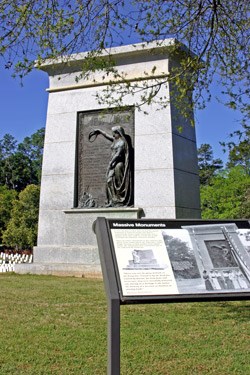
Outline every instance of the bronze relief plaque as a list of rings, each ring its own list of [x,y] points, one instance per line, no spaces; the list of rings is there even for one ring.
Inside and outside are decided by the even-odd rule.
[[[133,153],[134,137],[134,110],[131,108],[122,110],[105,110],[78,113],[77,172],[77,200],[76,207],[81,208],[110,207],[133,206],[133,173],[134,157]]]

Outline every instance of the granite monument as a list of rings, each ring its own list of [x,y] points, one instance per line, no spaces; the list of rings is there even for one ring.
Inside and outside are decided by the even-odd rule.
[[[42,174],[38,237],[37,245],[34,249],[34,263],[17,269],[19,273],[29,273],[87,276],[100,276],[101,272],[96,239],[91,227],[97,217],[102,216],[109,218],[200,218],[199,183],[195,131],[187,118],[182,117],[173,99],[174,91],[167,85],[162,85],[157,95],[166,98],[170,105],[162,109],[156,99],[148,106],[143,104],[140,109],[135,106],[136,95],[125,96],[121,108],[116,108],[100,102],[95,97],[109,85],[116,85],[116,77],[105,76],[101,71],[94,72],[92,77],[75,80],[76,75],[80,73],[86,53],[80,53],[69,57],[66,64],[62,59],[45,62],[40,68],[49,75],[49,94]],[[160,80],[164,81],[172,65],[179,63],[167,50],[175,40],[169,38],[161,43],[154,43],[131,45],[114,48],[109,51],[116,65],[116,69],[131,83]],[[184,131],[178,131],[181,124]]]

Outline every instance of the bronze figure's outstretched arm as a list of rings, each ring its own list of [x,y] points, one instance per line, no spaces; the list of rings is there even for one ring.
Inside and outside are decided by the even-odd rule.
[[[94,141],[99,134],[101,134],[107,139],[112,142],[113,142],[113,137],[104,131],[100,129],[97,129],[93,131],[89,133],[89,134],[88,138],[90,142],[93,142],[94,142]],[[94,135],[96,137],[91,141],[91,139]]]

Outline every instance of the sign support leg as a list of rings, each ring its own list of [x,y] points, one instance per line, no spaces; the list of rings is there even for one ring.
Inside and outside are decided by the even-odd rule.
[[[120,375],[120,301],[117,299],[110,299],[108,306],[109,311],[108,312],[108,370],[107,375]]]

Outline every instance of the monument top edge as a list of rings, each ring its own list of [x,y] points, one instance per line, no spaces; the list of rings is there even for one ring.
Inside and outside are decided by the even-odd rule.
[[[171,46],[178,45],[179,48],[185,52],[190,52],[188,48],[184,44],[180,43],[177,39],[173,38],[168,38],[166,39],[148,42],[138,43],[114,47],[107,49],[103,49],[97,56],[104,57],[113,56],[119,58],[126,56],[144,55],[153,51],[161,53],[163,49],[164,50]],[[55,59],[48,59],[43,62],[38,68],[42,70],[47,71],[50,67],[67,63],[70,64],[79,63],[96,51],[87,51],[85,52],[81,52],[69,55],[62,56]]]

